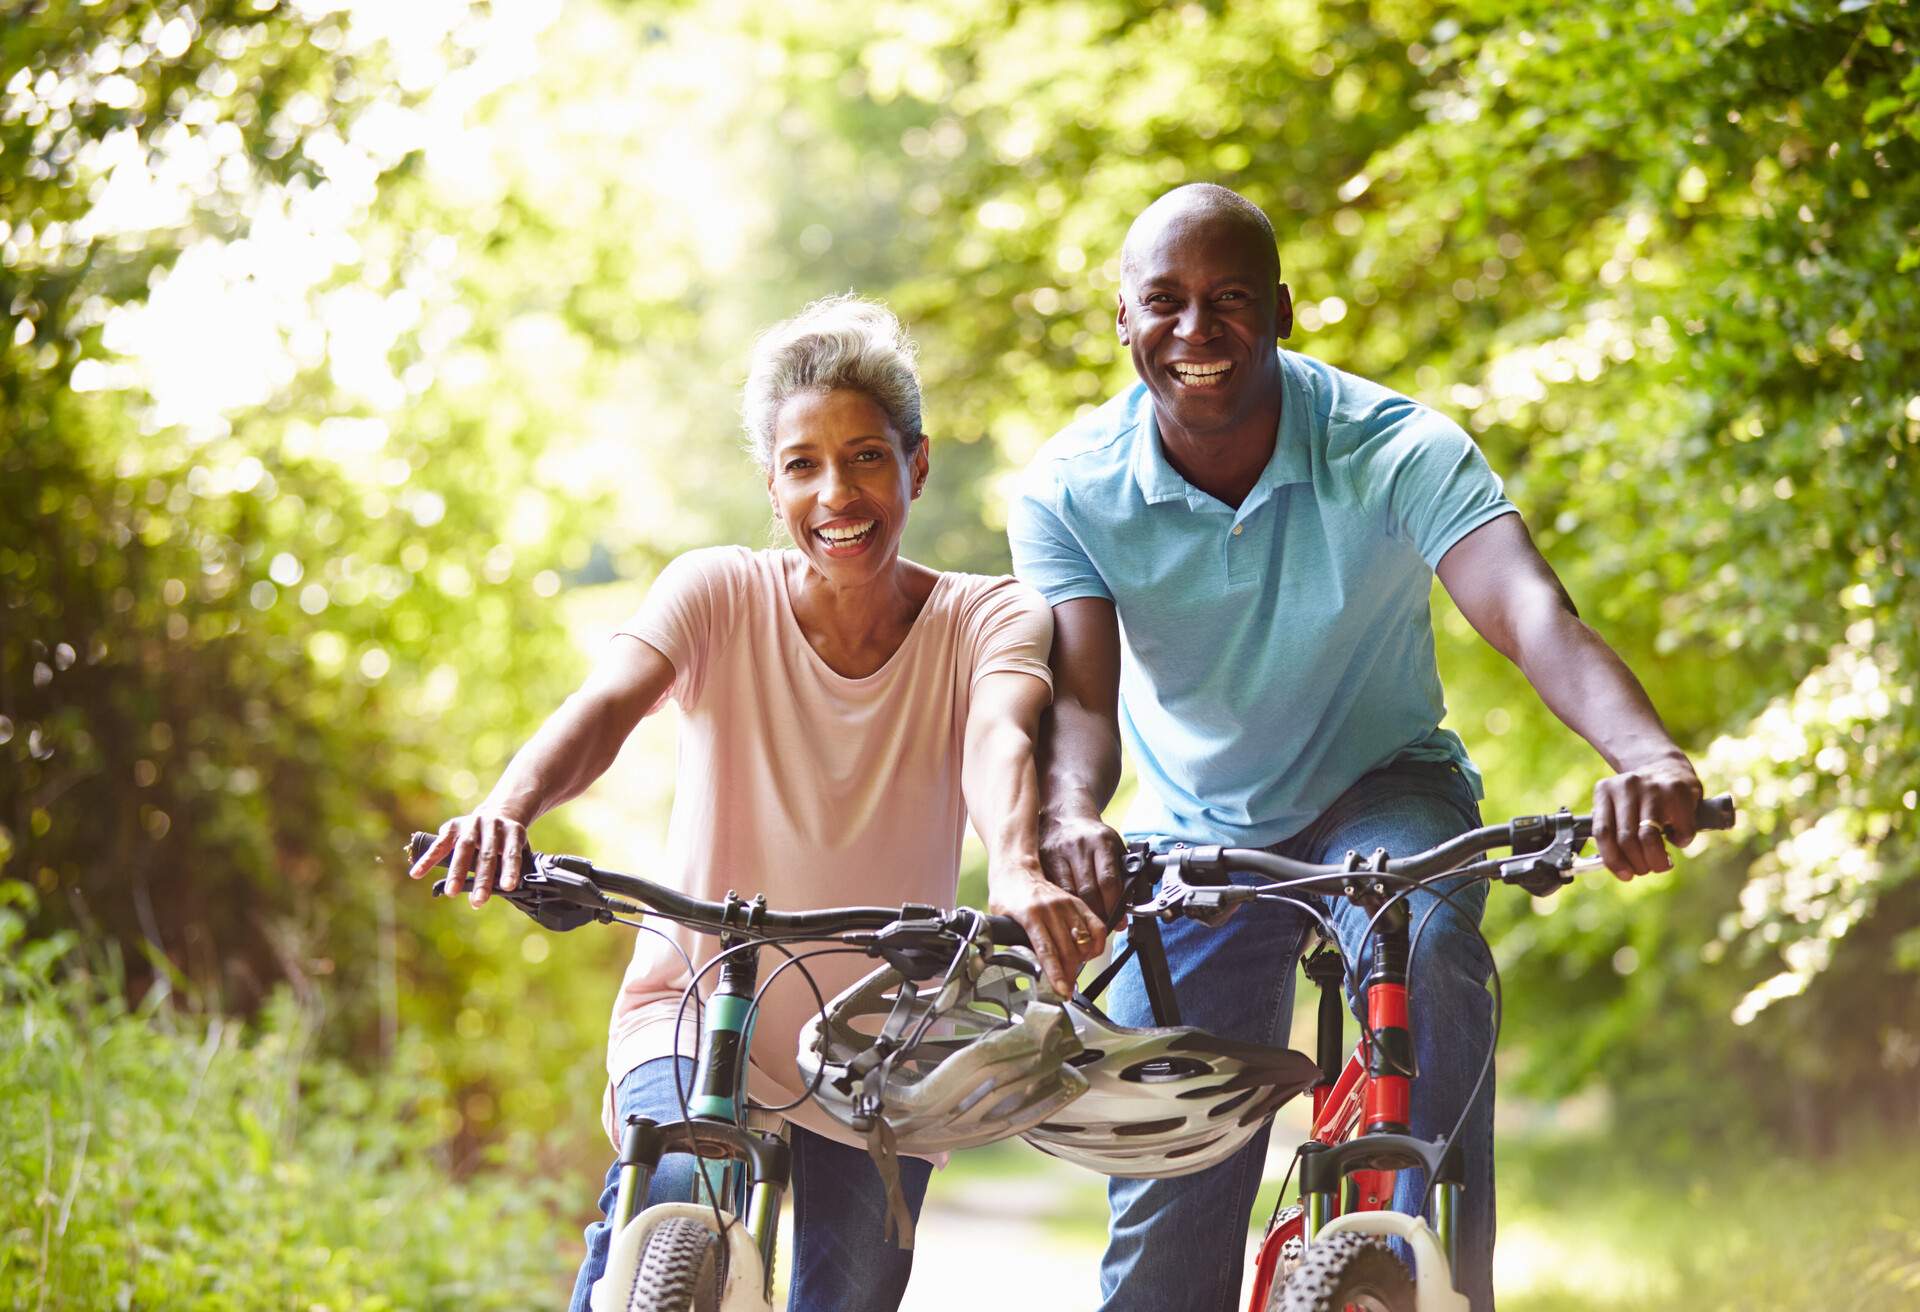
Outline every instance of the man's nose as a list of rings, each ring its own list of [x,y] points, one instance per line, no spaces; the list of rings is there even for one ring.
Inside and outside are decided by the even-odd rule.
[[[1218,321],[1210,306],[1204,300],[1195,300],[1184,308],[1175,326],[1175,333],[1181,340],[1193,343],[1201,343],[1212,340],[1218,333]]]

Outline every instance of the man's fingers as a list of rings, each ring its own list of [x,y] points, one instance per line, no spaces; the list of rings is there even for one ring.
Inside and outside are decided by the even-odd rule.
[[[1611,791],[1596,789],[1593,813],[1593,834],[1600,856],[1610,871],[1623,880],[1631,879],[1634,872],[1628,859],[1622,851],[1616,837],[1615,806]]]
[[[1092,855],[1097,884],[1096,896],[1085,900],[1104,922],[1115,914],[1123,904],[1124,894],[1122,875],[1123,863],[1121,855],[1116,852],[1117,836],[1109,829],[1106,836],[1113,841],[1100,841]]]

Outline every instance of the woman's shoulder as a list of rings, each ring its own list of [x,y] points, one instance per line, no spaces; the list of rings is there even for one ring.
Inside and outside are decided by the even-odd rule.
[[[1014,576],[977,574],[957,571],[945,571],[939,575],[939,585],[952,597],[955,604],[963,608],[981,605],[1002,606],[1025,610],[1046,611],[1046,603],[1037,591]]]
[[[778,581],[784,553],[776,550],[756,550],[737,545],[719,545],[690,549],[673,558],[661,572],[660,580],[684,585],[696,582],[733,591],[743,589],[764,588]]]
[[[979,630],[1011,623],[1045,624],[1051,632],[1051,610],[1037,591],[1013,576],[948,571],[940,574],[934,596],[944,598],[941,606],[957,629]]]

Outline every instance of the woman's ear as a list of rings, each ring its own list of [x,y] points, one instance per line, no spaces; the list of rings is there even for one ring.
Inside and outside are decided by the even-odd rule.
[[[929,456],[930,438],[923,434],[910,463],[911,479],[911,498],[916,499],[920,496],[929,475]]]

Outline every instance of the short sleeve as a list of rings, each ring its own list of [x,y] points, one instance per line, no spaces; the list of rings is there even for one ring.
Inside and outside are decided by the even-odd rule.
[[[981,588],[968,601],[961,622],[961,640],[966,645],[971,667],[970,686],[986,675],[1001,672],[1025,673],[1042,680],[1051,690],[1053,682],[1049,661],[1053,632],[1053,615],[1045,600],[1030,587],[1014,578],[983,579]]]
[[[732,591],[731,579],[738,567],[739,548],[711,548],[686,553],[670,562],[655,580],[637,613],[615,632],[640,639],[666,656],[676,673],[670,696],[684,708],[697,700],[711,656],[716,635],[728,631],[725,616]]]
[[[1404,413],[1380,436],[1369,464],[1368,479],[1390,534],[1409,542],[1432,569],[1466,533],[1501,515],[1518,512],[1476,444],[1458,425],[1426,407],[1407,400]]]
[[[1094,597],[1112,601],[1112,594],[1084,548],[1058,512],[1047,489],[1030,476],[1022,483],[1009,508],[1008,536],[1015,575],[1052,606],[1075,598]]]

